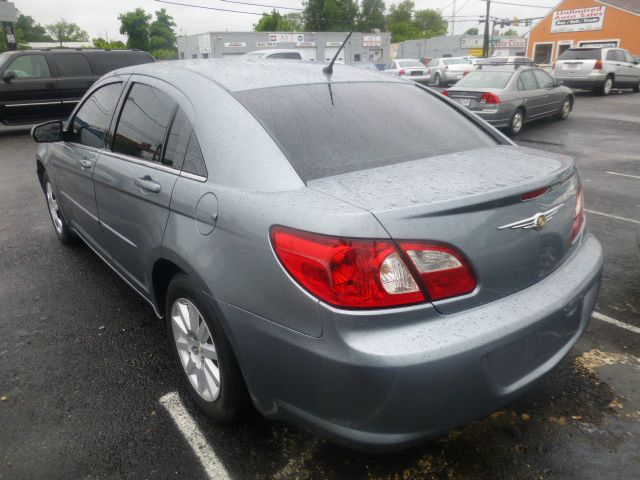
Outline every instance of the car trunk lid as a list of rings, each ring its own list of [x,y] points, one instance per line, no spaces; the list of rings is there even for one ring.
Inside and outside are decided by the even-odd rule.
[[[308,187],[369,210],[381,223],[393,239],[438,242],[454,246],[467,258],[476,275],[478,287],[472,294],[433,303],[441,313],[450,313],[477,306],[508,295],[532,285],[552,272],[569,254],[573,247],[571,232],[579,182],[574,160],[564,156],[511,146],[501,146],[445,155],[309,181]],[[510,225],[549,211],[544,229],[515,227]],[[523,202],[521,195],[546,187],[550,189],[543,195]]]

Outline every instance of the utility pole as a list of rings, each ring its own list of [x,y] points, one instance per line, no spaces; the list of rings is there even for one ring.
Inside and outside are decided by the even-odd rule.
[[[451,32],[451,36],[454,36],[455,34],[455,23],[456,5],[456,0],[453,0],[452,22]]]
[[[490,0],[486,0],[486,7],[485,26],[483,42],[483,57],[486,58],[489,56],[489,37],[490,5]]]

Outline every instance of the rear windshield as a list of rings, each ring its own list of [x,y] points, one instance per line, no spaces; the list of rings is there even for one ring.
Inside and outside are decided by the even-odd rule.
[[[407,68],[416,67],[420,68],[424,68],[424,66],[421,62],[409,60],[410,61],[399,61],[397,62],[400,67]]]
[[[445,59],[444,62],[445,65],[449,65],[466,64],[471,64],[472,62],[470,60],[466,59]]]
[[[399,83],[336,83],[330,86],[326,84],[314,84],[251,90],[236,92],[235,96],[258,120],[274,139],[304,182],[319,178],[376,167],[390,165],[422,158],[496,145],[497,141],[468,119],[435,95],[415,85]]]
[[[596,60],[601,58],[601,48],[585,49],[568,49],[563,52],[558,58],[558,60],[587,60],[591,59]]]
[[[471,72],[456,83],[455,87],[484,88],[494,88],[498,89],[503,88],[507,85],[514,72],[510,71],[500,71],[480,70]]]

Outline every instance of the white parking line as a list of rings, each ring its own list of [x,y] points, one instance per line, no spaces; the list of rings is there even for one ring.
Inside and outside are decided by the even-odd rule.
[[[230,478],[229,474],[206,439],[202,432],[184,406],[177,392],[171,392],[160,398],[159,402],[167,411],[180,431],[185,440],[187,441],[195,454],[198,458],[203,468],[210,479],[221,480],[225,480]]]
[[[640,334],[640,328],[617,320],[605,315],[598,312],[593,312],[592,317],[605,322],[616,326],[630,331],[636,333]]]
[[[619,220],[636,224],[640,224],[640,221],[638,220],[618,216],[605,213],[588,209],[585,209],[586,212],[597,215],[608,217]]]
[[[610,171],[606,171],[605,173],[615,175],[632,178],[639,179],[640,181],[640,176],[632,175],[628,174],[624,174]]]

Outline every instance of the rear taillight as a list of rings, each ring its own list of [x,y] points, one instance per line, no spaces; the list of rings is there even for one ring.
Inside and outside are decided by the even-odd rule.
[[[498,95],[495,94],[490,92],[488,92],[483,94],[480,100],[481,105],[482,104],[500,104],[501,100]]]
[[[573,215],[572,232],[572,242],[576,240],[579,236],[582,230],[584,223],[585,218],[584,209],[584,196],[583,189],[582,185],[580,185],[577,196],[577,200]]]
[[[335,237],[300,231],[275,225],[271,230],[271,239],[277,256],[290,275],[307,290],[325,302],[342,308],[382,308],[426,302],[425,290],[432,301],[469,293],[475,289],[476,280],[468,264],[461,255],[451,247],[419,243],[401,243],[402,253],[391,240],[373,240]],[[408,266],[409,258],[413,265]]]
[[[401,69],[399,72],[399,75],[404,75],[406,74],[406,70],[405,69]]]
[[[449,91],[447,90],[443,90],[442,89],[441,94],[445,96],[449,96]]]
[[[539,189],[524,193],[520,197],[522,201],[526,201],[534,199],[539,197],[545,194],[549,191],[549,187],[544,187]]]
[[[594,70],[602,70],[603,68],[603,64],[602,60],[596,60],[594,67]]]

